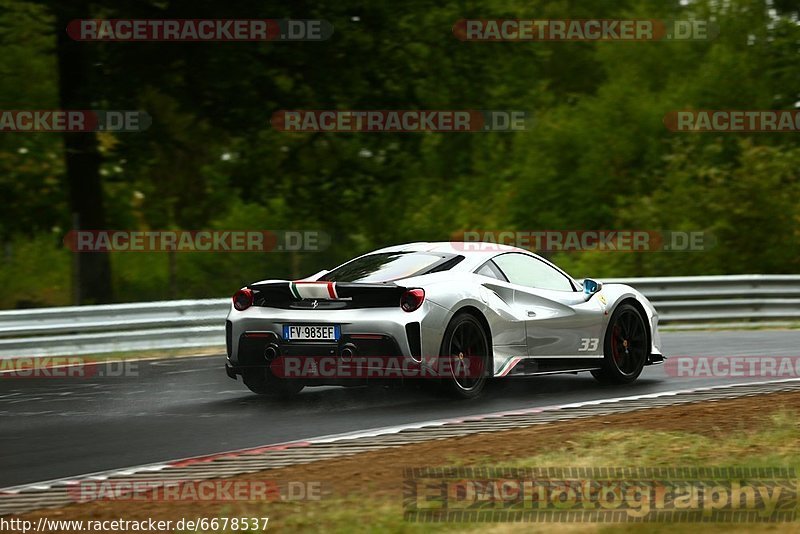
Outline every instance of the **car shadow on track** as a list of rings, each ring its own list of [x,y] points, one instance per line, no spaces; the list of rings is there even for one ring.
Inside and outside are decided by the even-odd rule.
[[[488,410],[552,405],[606,398],[621,397],[652,393],[664,380],[652,378],[642,378],[629,385],[607,385],[598,383],[590,376],[559,375],[552,376],[497,380],[490,383],[482,395],[476,399],[464,400],[453,398],[437,390],[434,384],[412,385],[408,386],[308,387],[296,396],[281,398],[252,394],[242,385],[242,396],[211,402],[218,407],[258,408],[305,410],[319,410],[398,409],[414,407],[426,412],[449,411],[461,406],[473,411],[478,407],[484,407]]]

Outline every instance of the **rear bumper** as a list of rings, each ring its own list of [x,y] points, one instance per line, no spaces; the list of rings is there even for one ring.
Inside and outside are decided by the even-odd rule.
[[[308,385],[351,385],[365,383],[383,382],[383,378],[393,378],[388,383],[398,383],[397,377],[403,379],[418,376],[430,376],[430,372],[421,370],[427,366],[418,358],[420,343],[420,323],[409,323],[404,326],[403,337],[399,339],[387,334],[343,332],[336,342],[287,341],[278,331],[245,331],[236,339],[231,339],[229,345],[235,349],[236,358],[227,357],[226,372],[233,379],[248,372],[265,372],[268,368],[271,375],[299,380]],[[403,346],[410,347],[408,351],[402,351]]]
[[[419,310],[409,313],[397,308],[380,308],[327,311],[305,310],[289,310],[254,306],[242,312],[232,310],[226,323],[226,344],[229,363],[235,368],[256,365],[264,362],[265,351],[268,345],[276,345],[281,355],[304,356],[327,356],[340,355],[349,344],[357,355],[402,356],[418,361],[422,353],[423,321],[427,316],[430,304],[426,302]],[[289,341],[283,338],[283,326],[290,325],[336,325],[340,327],[340,339],[335,342],[309,342]]]
[[[279,357],[316,358],[344,358],[349,359],[355,356],[406,358],[413,361],[412,357],[401,350],[400,343],[408,343],[405,338],[398,340],[391,336],[384,334],[342,334],[337,342],[305,342],[287,341],[276,332],[270,331],[247,332],[241,334],[238,340],[233,341],[237,347],[236,358],[228,357],[228,364],[237,369],[252,367],[265,367],[272,361]]]

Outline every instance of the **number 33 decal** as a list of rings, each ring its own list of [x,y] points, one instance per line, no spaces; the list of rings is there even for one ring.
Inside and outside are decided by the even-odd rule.
[[[581,344],[578,350],[580,352],[592,352],[597,350],[599,343],[599,338],[581,338]]]

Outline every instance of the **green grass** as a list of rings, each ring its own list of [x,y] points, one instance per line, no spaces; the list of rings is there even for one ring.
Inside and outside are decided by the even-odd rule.
[[[159,349],[102,353],[81,355],[79,357],[88,361],[95,362],[123,360],[134,360],[171,358],[201,356],[218,356],[223,357],[226,349],[222,346],[209,348],[202,347],[171,349]]]
[[[83,365],[97,363],[110,362],[139,361],[157,359],[196,357],[215,357],[220,359],[225,357],[225,347],[217,348],[158,349],[142,351],[115,352],[79,355],[48,356],[49,360],[46,365],[58,366],[79,364]],[[29,360],[42,360],[46,357],[31,357],[21,356],[13,359],[22,361]],[[19,364],[28,367],[28,363]]]
[[[697,332],[741,330],[751,331],[770,330],[792,330],[800,328],[800,322],[787,322],[779,325],[769,324],[760,324],[756,321],[751,323],[739,323],[735,325],[731,324],[727,326],[723,324],[717,325],[710,323],[697,328],[688,329],[686,328],[680,328],[676,325],[663,325],[659,326],[659,332]]]

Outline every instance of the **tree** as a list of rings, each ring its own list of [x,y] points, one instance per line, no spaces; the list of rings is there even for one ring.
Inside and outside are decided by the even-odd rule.
[[[97,138],[94,132],[64,133],[65,180],[67,184],[69,204],[73,220],[73,230],[97,230],[106,228],[103,187],[100,175],[101,158],[98,149]],[[93,90],[91,49],[85,43],[74,41],[67,35],[66,28],[70,20],[86,16],[89,11],[89,1],[79,0],[54,6],[55,15],[56,52],[58,68],[60,108],[68,110],[89,110],[95,107],[95,96]],[[77,254],[76,268],[77,300],[80,304],[102,303],[113,301],[110,260],[108,254],[100,252],[82,252]]]

